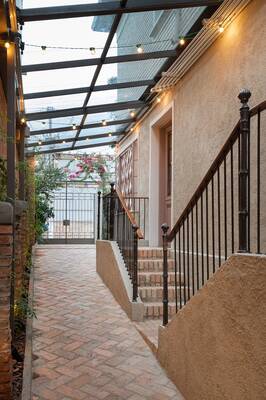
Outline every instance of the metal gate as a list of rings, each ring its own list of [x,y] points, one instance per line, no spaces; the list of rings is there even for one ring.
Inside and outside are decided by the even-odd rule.
[[[61,188],[54,192],[52,205],[54,214],[54,217],[49,219],[47,225],[47,230],[43,236],[43,243],[66,244],[89,244],[95,242],[96,200],[96,187],[89,182],[77,181],[66,181],[68,182],[63,182]]]

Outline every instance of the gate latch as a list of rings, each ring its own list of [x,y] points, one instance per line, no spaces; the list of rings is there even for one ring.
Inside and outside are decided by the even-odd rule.
[[[69,219],[65,219],[64,221],[63,219],[63,226],[70,226],[70,220]]]

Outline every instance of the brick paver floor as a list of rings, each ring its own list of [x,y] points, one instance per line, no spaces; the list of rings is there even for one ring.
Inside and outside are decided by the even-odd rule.
[[[34,272],[34,300],[37,317],[33,323],[33,373],[32,400],[68,400],[99,399],[112,400],[123,399],[136,400],[151,399],[156,400],[173,399],[180,400],[182,397],[160,367],[152,353],[131,322],[97,275],[95,269],[95,246],[38,246]]]

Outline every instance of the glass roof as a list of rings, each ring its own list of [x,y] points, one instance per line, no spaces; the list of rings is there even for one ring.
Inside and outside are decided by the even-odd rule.
[[[162,71],[169,67],[169,61],[174,62],[180,36],[195,35],[192,28],[201,18],[205,7],[127,13],[114,15],[106,15],[77,18],[51,19],[24,23],[22,39],[26,46],[22,58],[26,115],[42,112],[51,111],[50,118],[27,121],[32,134],[26,145],[36,144],[35,151],[63,150],[88,146],[106,143],[106,145],[113,143],[134,124],[139,112],[148,106],[156,94],[152,94],[150,89],[160,79]],[[23,5],[24,9],[35,8],[40,12],[42,7],[47,7],[88,4],[87,0],[55,0],[37,0],[24,0]],[[83,108],[83,115],[66,116],[72,108]],[[109,0],[90,0],[89,4],[93,4],[109,2]],[[103,137],[86,140],[78,140],[93,135],[103,135]],[[58,117],[57,111],[61,110],[66,115]],[[75,66],[66,63],[77,61]],[[80,66],[79,60],[81,60],[85,66]],[[33,147],[28,147],[28,151],[32,151]],[[67,64],[55,64],[63,62]],[[56,143],[47,144],[52,141]]]

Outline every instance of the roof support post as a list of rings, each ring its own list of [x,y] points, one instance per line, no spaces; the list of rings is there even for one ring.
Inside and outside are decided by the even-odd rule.
[[[19,152],[19,164],[20,162],[19,169],[19,199],[21,200],[25,200],[25,128],[24,126],[20,128],[20,133]]]
[[[7,183],[7,195],[10,200],[13,201],[15,200],[15,161],[16,139],[16,102],[15,79],[15,45],[11,44],[7,51],[7,172],[8,176]]]

